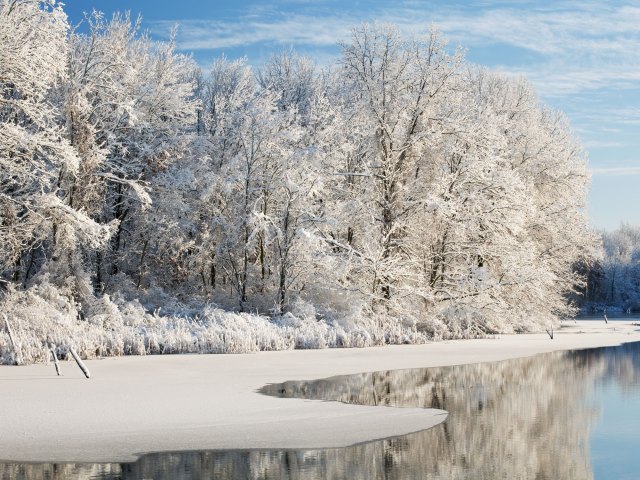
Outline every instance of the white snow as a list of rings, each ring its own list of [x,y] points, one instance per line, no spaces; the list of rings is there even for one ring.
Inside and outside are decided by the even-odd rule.
[[[129,461],[146,452],[209,449],[292,448],[338,447],[416,431],[435,425],[446,418],[442,411],[407,408],[367,407],[328,402],[266,397],[255,391],[265,384],[293,380],[312,379],[359,372],[472,363],[519,357],[555,350],[611,345],[640,340],[640,328],[624,322],[570,322],[550,340],[546,334],[506,335],[493,339],[446,341],[428,344],[356,349],[301,350],[231,355],[183,355],[126,357],[87,361],[93,377],[87,381],[74,363],[62,362],[63,377],[56,377],[53,365],[0,366],[0,383],[3,393],[0,397],[0,459],[19,461],[77,461],[90,462]]]

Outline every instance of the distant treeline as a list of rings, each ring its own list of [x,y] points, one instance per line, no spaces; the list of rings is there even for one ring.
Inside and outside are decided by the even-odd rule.
[[[612,232],[601,232],[603,247],[602,255],[594,260],[585,270],[587,274],[587,283],[583,293],[583,298],[580,302],[584,310],[594,310],[615,309],[627,312],[636,313],[640,312],[640,226],[624,224],[619,229]]]

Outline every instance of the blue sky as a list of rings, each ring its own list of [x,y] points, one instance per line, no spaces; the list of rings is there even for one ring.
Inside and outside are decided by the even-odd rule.
[[[541,99],[550,106],[565,111],[588,153],[593,176],[589,202],[590,223],[597,228],[615,229],[622,222],[640,224],[640,55],[640,1],[578,1],[479,0],[464,2],[409,0],[384,1],[330,0],[278,0],[270,2],[243,0],[233,1],[67,0],[65,10],[74,24],[81,20],[83,12],[95,8],[109,15],[117,9],[143,15],[143,26],[154,38],[167,39],[173,25],[179,25],[177,41],[180,49],[190,53],[204,67],[224,52],[230,59],[246,55],[252,65],[259,66],[272,52],[291,47],[315,59],[317,63],[328,63],[339,54],[338,41],[348,38],[351,27],[364,21],[377,20],[396,24],[408,34],[425,32],[432,23],[444,32],[452,47],[464,46],[469,60],[514,75],[524,74],[533,82]]]

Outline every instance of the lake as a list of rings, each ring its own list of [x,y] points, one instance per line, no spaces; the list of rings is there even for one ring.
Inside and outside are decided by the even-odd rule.
[[[276,396],[339,401],[357,404],[402,407],[432,407],[447,410],[449,415],[445,422],[428,430],[339,449],[299,450],[210,451],[147,454],[131,464],[30,464],[0,463],[0,479],[196,479],[200,478],[301,479],[347,478],[386,479],[602,479],[640,479],[640,342],[614,347],[551,353],[500,362],[432,368],[374,372],[301,382],[294,381],[265,386],[260,393]]]

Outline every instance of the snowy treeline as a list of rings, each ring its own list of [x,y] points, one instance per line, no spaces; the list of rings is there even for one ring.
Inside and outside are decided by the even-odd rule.
[[[640,311],[640,227],[623,223],[619,229],[612,232],[601,231],[603,250],[602,256],[596,259],[586,268],[588,272],[586,288],[584,290],[584,296],[583,307],[587,310],[617,309],[623,311],[629,310],[635,312]]]
[[[318,330],[347,332],[343,345],[409,341],[536,329],[571,311],[565,297],[581,279],[573,266],[590,255],[594,241],[587,228],[584,206],[588,178],[585,157],[562,114],[541,106],[527,80],[510,78],[467,64],[462,51],[450,51],[436,30],[418,38],[404,38],[394,26],[366,25],[355,28],[336,63],[322,69],[293,52],[278,53],[256,71],[242,59],[219,58],[205,70],[175,50],[174,42],[154,43],[126,14],[108,20],[96,12],[87,18],[88,34],[71,32],[62,8],[53,0],[0,0],[0,302],[35,346],[65,321],[64,337],[93,324],[101,338],[118,329],[108,323],[144,306],[146,319],[115,322],[150,347],[144,324],[170,325],[185,321],[196,345],[202,325],[212,321],[221,332],[222,309],[253,314],[251,345],[267,324],[274,328],[286,321],[312,345],[333,344],[312,338]],[[82,345],[88,353],[100,348],[93,341]],[[229,325],[239,317],[227,312]]]

